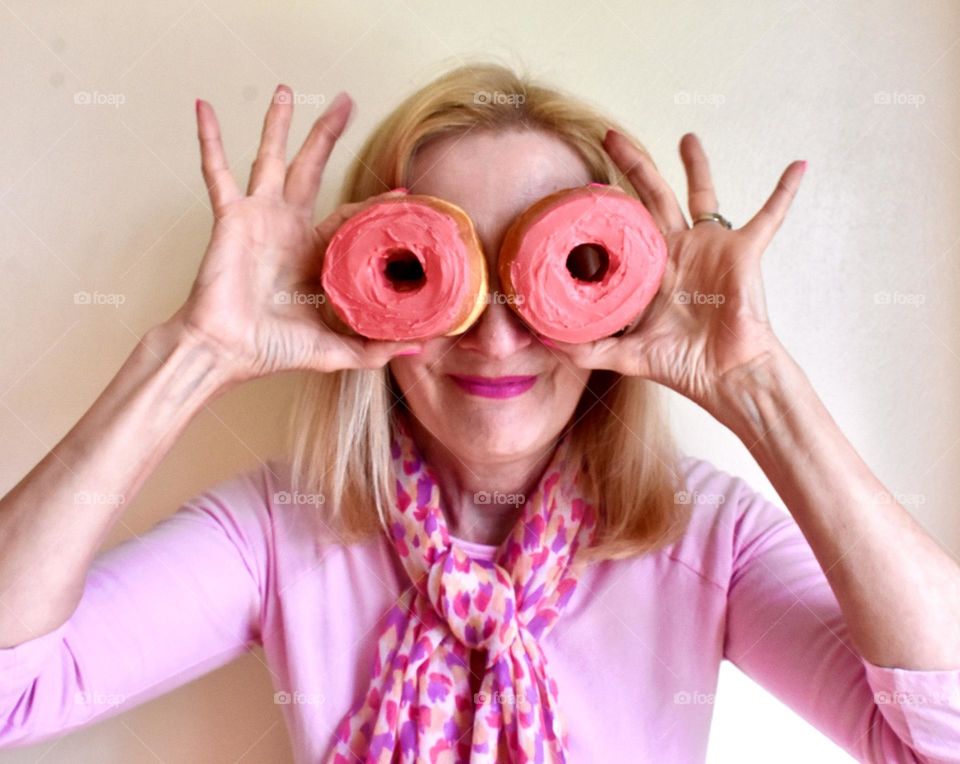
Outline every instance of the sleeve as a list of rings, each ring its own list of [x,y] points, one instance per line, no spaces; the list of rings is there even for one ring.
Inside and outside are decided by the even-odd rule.
[[[960,669],[929,671],[877,666],[858,655],[851,642],[839,604],[806,539],[791,516],[737,479],[740,486],[728,601],[724,656],[861,762],[921,762],[926,764],[960,762]]]
[[[178,687],[237,658],[259,641],[267,554],[268,515],[261,483],[252,471],[219,484],[193,498],[141,536],[130,539],[99,555],[90,566],[81,599],[72,616],[52,632],[0,651],[0,748],[33,744],[120,713]]]

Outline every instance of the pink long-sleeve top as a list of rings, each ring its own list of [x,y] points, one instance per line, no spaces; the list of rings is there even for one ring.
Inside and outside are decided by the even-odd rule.
[[[839,606],[809,546],[791,516],[736,477],[689,455],[681,463],[694,518],[682,539],[651,554],[592,564],[583,574],[558,623],[541,644],[557,684],[573,762],[617,761],[700,762],[704,760],[720,662],[727,658],[858,759],[873,762],[960,762],[960,670],[921,671],[875,665],[859,657],[851,643]],[[69,620],[48,634],[0,652],[0,747],[31,744],[120,713],[236,659],[255,644],[262,643],[298,762],[322,762],[329,749],[335,726],[368,688],[380,622],[408,582],[385,537],[347,546],[311,521],[311,514],[325,509],[291,497],[287,464],[273,460],[200,493],[137,540],[129,540],[100,555],[90,568],[81,602]],[[476,556],[493,557],[495,547],[455,540]]]

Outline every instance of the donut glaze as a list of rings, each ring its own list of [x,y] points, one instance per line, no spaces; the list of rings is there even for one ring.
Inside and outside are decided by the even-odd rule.
[[[667,263],[667,245],[654,220],[643,204],[620,189],[593,184],[554,192],[533,204],[508,229],[501,246],[498,270],[508,303],[532,330],[549,338],[572,343],[587,342],[611,335],[628,325],[641,314],[658,290]],[[599,245],[606,254],[606,268],[595,280],[581,280],[568,270],[567,259],[573,249],[584,244]]]
[[[457,206],[428,195],[410,195],[402,198],[383,199],[349,218],[338,228],[328,245],[324,257],[321,279],[323,289],[335,313],[349,328],[368,338],[390,340],[414,340],[462,333],[475,321],[486,305],[487,268],[482,248],[469,216]],[[419,272],[419,278],[397,280],[387,267],[399,257],[403,260],[408,273]]]

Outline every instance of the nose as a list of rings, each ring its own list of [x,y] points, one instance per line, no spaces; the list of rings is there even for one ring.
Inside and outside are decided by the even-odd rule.
[[[493,279],[487,297],[489,301],[478,319],[465,333],[461,335],[457,344],[461,349],[475,351],[493,359],[504,359],[536,342],[534,336],[506,302],[507,297],[499,289],[499,283]]]

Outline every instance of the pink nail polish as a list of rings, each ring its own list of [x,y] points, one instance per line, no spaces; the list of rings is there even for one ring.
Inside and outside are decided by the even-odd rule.
[[[801,163],[801,171],[805,172],[807,168],[807,160],[803,160]]]
[[[399,356],[406,356],[418,354],[422,352],[422,348],[408,348],[394,354],[394,357]]]
[[[546,337],[540,337],[540,341],[545,345],[549,347],[557,349],[559,346],[553,341]]]

